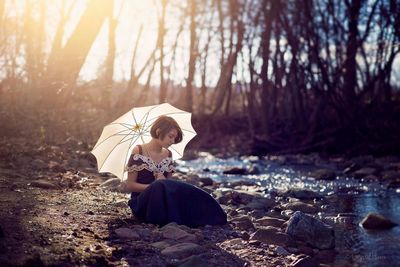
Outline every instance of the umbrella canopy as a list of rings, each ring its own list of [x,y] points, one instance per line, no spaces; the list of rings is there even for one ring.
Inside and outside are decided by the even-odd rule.
[[[127,179],[127,174],[124,170],[133,149],[136,145],[146,143],[151,140],[150,129],[157,118],[163,115],[171,117],[176,120],[182,130],[183,138],[180,143],[171,145],[169,148],[172,153],[172,158],[175,160],[181,158],[186,146],[192,138],[197,135],[191,124],[191,113],[178,109],[167,103],[162,103],[164,104],[134,108],[116,120],[104,127],[101,135],[95,146],[91,152],[96,158],[99,172],[109,172],[122,179]]]

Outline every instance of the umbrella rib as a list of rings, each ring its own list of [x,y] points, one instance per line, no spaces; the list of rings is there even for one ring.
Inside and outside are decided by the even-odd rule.
[[[184,129],[181,128],[182,131],[185,131],[190,133],[197,134],[196,132],[190,130]]]
[[[137,140],[133,141],[134,138],[131,139],[131,143],[129,144],[127,152],[125,156],[124,165],[123,164],[124,168],[123,174],[122,176],[124,175],[125,171],[126,170],[124,170],[127,163],[127,159],[128,159],[127,155],[130,150],[130,149],[132,145],[132,143],[134,144],[138,139],[140,136],[141,135],[137,135],[136,139]],[[123,177],[122,178],[123,180]]]
[[[105,158],[105,159],[102,164],[100,168],[99,167],[99,171],[103,166],[107,159],[110,155],[115,149],[119,144],[123,144],[119,141],[110,151],[106,157]]]
[[[114,124],[120,125],[127,128],[127,129],[131,129],[131,128],[133,125],[126,123],[111,123],[106,126],[112,125],[116,125]]]
[[[176,150],[175,148],[171,147],[169,147],[173,150],[177,153],[178,153],[178,155],[182,157],[183,155]]]
[[[92,151],[94,150],[103,143],[110,138],[116,136],[121,135],[121,133],[129,129],[125,129],[125,130],[120,131],[109,136],[102,141],[93,148]],[[131,131],[132,133],[132,130]]]
[[[162,114],[164,116],[176,114],[187,114],[189,113],[185,111],[182,111],[178,112],[173,112]],[[156,117],[149,120],[150,121],[157,119],[159,116]]]

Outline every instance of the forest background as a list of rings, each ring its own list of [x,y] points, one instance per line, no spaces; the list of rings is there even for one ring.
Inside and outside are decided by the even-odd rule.
[[[174,0],[137,1],[133,0],[0,0],[0,135],[4,142],[29,142],[32,149],[41,145],[60,144],[72,138],[87,145],[89,149],[94,145],[104,126],[132,108],[166,102],[193,113],[193,122],[198,135],[191,145],[192,148],[249,154],[284,153],[374,154],[378,155],[397,154],[400,148],[400,2],[395,0]]]

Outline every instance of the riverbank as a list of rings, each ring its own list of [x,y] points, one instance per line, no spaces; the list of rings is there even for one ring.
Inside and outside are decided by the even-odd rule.
[[[343,226],[358,224],[358,219],[351,214],[338,214],[333,218],[325,217],[323,221],[318,214],[332,206],[335,201],[310,190],[298,189],[278,191],[268,190],[254,182],[220,182],[210,179],[213,170],[203,170],[209,177],[181,170],[173,177],[196,185],[213,194],[228,214],[230,223],[222,227],[204,227],[193,229],[172,224],[162,228],[138,222],[132,215],[127,205],[128,195],[118,191],[119,181],[110,176],[96,173],[96,163],[85,144],[69,139],[63,144],[51,146],[37,146],[24,140],[11,140],[2,144],[0,174],[1,215],[0,226],[0,262],[2,266],[74,266],[78,265],[99,266],[194,266],[277,266],[338,266],[338,252],[334,245],[338,237],[332,234],[332,225],[339,224]],[[396,157],[378,159],[367,156],[350,160],[337,158],[332,158],[328,161],[360,179],[381,181],[395,190],[400,164]],[[321,163],[321,158],[315,155],[269,156],[271,160],[283,165],[287,164],[329,166]],[[241,158],[247,165],[224,170],[233,178],[241,174],[257,175],[257,164],[252,164],[251,158]],[[315,182],[335,179],[337,173],[327,168],[321,168],[313,171]],[[360,260],[344,255],[340,264],[352,266]],[[308,222],[319,226],[308,228],[296,228],[295,220]],[[202,157],[202,154],[192,153],[192,158]],[[311,235],[325,237],[309,239]],[[357,244],[357,240],[352,240],[353,244]]]

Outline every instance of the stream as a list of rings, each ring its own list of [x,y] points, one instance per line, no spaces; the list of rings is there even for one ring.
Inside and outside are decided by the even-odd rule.
[[[331,181],[323,180],[316,180],[308,175],[310,171],[322,168],[339,169],[332,163],[319,162],[318,166],[306,162],[302,164],[289,164],[263,158],[253,157],[219,158],[203,152],[195,160],[177,160],[177,170],[186,173],[194,173],[202,177],[209,177],[215,181],[223,183],[239,181],[249,181],[257,184],[265,194],[296,188],[308,189],[318,193],[322,196],[322,201],[315,204],[323,210],[316,215],[321,220],[335,228],[335,241],[337,254],[333,262],[334,266],[400,266],[400,226],[387,230],[377,230],[373,231],[362,228],[358,223],[370,212],[376,212],[400,224],[400,189],[388,189],[383,185],[377,182],[364,182],[342,175]],[[255,165],[259,174],[249,175],[227,175],[222,172],[231,167],[247,168]],[[339,213],[345,216],[339,218]]]

